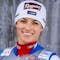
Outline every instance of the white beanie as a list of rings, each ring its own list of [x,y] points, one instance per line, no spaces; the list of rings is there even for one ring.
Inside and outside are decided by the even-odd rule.
[[[46,10],[45,6],[41,3],[38,3],[40,2],[29,0],[31,1],[27,0],[29,1],[24,1],[22,2],[18,5],[15,17],[15,23],[21,18],[30,18],[40,21],[40,22],[42,25],[44,29],[46,22]]]

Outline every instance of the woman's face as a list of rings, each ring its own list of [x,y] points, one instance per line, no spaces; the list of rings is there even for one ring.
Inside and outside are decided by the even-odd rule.
[[[16,24],[16,30],[17,34],[16,32],[17,36],[18,42],[20,44],[26,44],[37,41],[43,28],[42,27],[42,26],[39,21],[29,18],[21,18],[23,19],[19,19]]]

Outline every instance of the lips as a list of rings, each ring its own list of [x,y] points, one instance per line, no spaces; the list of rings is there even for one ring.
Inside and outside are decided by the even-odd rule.
[[[24,32],[23,34],[29,36],[34,34],[32,33],[26,33]]]
[[[33,32],[26,32],[28,31],[24,32],[26,31],[21,31],[24,36],[31,36],[35,33]]]

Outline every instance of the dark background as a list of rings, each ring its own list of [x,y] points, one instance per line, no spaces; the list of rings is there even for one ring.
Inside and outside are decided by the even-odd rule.
[[[42,37],[40,39],[40,44],[45,47],[50,49],[51,50],[55,51],[60,57],[60,0],[36,0],[40,2],[41,2],[46,6],[47,10],[47,26],[44,30],[42,34]],[[15,34],[13,24],[14,26],[14,18],[17,5],[22,1],[24,0],[0,0],[0,49],[5,49],[6,47],[10,47],[14,45],[15,45]]]

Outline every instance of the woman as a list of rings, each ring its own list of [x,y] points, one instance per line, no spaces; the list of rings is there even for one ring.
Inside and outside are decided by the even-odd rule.
[[[59,60],[59,58],[56,54],[56,53],[50,51],[45,49],[41,46],[38,44],[38,40],[41,35],[41,33],[45,27],[46,23],[46,9],[43,4],[40,3],[36,1],[24,1],[20,3],[17,9],[15,17],[15,22],[16,32],[17,38],[17,42],[15,47],[5,49],[4,51],[1,51],[0,55],[5,57],[1,57],[1,60],[13,60],[11,59],[16,60]]]

